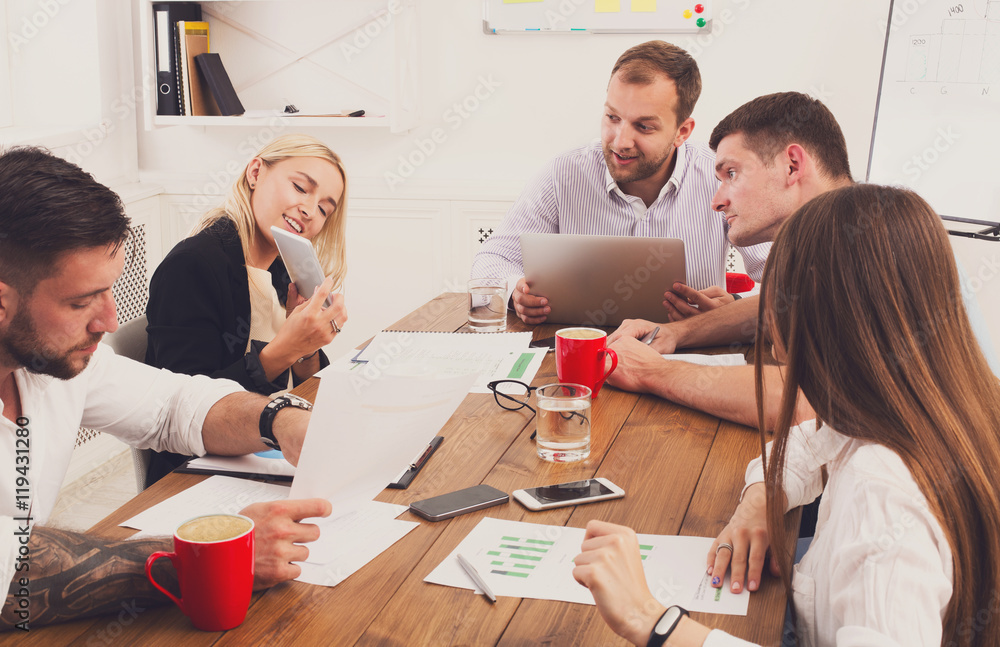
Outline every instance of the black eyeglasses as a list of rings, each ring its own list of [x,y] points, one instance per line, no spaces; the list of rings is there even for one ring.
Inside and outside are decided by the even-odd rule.
[[[531,410],[533,414],[537,414],[537,410],[528,404],[531,392],[538,389],[516,380],[498,380],[487,383],[487,387],[491,390],[498,405],[507,410],[515,411],[525,407]],[[587,416],[577,411],[559,413],[564,419],[569,420],[575,417],[580,418],[579,424],[583,424],[588,421]],[[529,438],[534,440],[537,432],[533,432]]]
[[[487,387],[493,392],[496,401],[498,405],[505,409],[513,411],[526,407],[534,413],[538,412],[528,404],[530,398],[531,392],[538,389],[516,380],[498,380],[487,383]]]

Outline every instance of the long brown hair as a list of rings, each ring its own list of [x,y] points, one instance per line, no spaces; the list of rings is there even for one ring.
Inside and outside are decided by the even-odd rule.
[[[1000,382],[989,368],[974,335],[961,298],[957,268],[947,235],[936,213],[917,194],[901,189],[871,185],[853,185],[821,195],[798,210],[781,228],[766,263],[757,328],[784,350],[784,388],[766,473],[769,533],[780,564],[785,564],[782,510],[775,493],[783,491],[783,471],[788,433],[799,387],[820,420],[845,436],[878,443],[896,452],[906,464],[948,539],[954,563],[953,592],[944,620],[945,642],[982,646],[1000,631],[1000,618],[976,625],[981,609],[993,614],[993,596],[1000,585],[1000,500],[995,472],[1000,468]],[[764,446],[762,363],[766,344],[756,345],[758,410],[763,450]],[[787,588],[791,575],[781,573]]]

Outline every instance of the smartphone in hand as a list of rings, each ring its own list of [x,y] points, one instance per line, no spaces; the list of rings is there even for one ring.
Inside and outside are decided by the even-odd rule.
[[[271,231],[280,255],[291,280],[295,285],[300,295],[307,299],[311,298],[314,292],[324,281],[325,277],[314,248],[309,240],[275,226],[271,226]],[[328,296],[323,307],[329,307],[330,301]]]

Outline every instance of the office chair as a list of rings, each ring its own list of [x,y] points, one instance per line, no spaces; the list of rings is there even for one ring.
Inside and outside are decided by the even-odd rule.
[[[144,361],[147,344],[147,318],[144,314],[120,326],[117,331],[106,335],[104,340],[117,354],[140,362]],[[145,489],[146,477],[152,453],[150,449],[140,449],[132,447],[132,454],[137,484],[137,491],[141,492]]]

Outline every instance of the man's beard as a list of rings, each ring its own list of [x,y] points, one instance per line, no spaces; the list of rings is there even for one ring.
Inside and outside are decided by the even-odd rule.
[[[661,159],[655,161],[641,156],[637,158],[635,163],[629,168],[623,169],[618,167],[611,149],[605,145],[603,151],[608,169],[616,183],[621,184],[644,180],[654,175],[667,163],[671,153],[670,149]]]
[[[3,352],[18,365],[25,367],[29,372],[48,375],[65,380],[75,377],[86,367],[90,359],[90,355],[85,355],[81,367],[74,366],[70,358],[73,352],[92,346],[100,341],[103,335],[99,334],[92,337],[88,343],[73,348],[62,353],[45,345],[38,333],[32,320],[24,309],[20,309],[12,319],[0,342]]]

